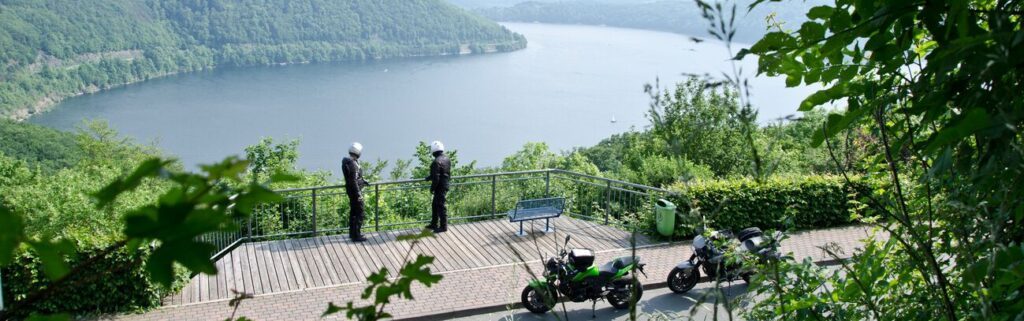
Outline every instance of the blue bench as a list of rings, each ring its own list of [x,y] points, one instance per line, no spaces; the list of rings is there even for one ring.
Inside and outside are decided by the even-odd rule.
[[[509,212],[509,218],[511,223],[520,222],[519,236],[523,236],[527,235],[524,231],[522,222],[532,220],[545,219],[546,223],[544,232],[551,232],[553,229],[550,224],[550,219],[559,217],[564,212],[565,198],[560,197],[554,198],[532,199],[518,201],[514,210]]]

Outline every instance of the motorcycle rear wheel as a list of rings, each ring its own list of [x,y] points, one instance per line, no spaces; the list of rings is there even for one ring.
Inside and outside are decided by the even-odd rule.
[[[685,293],[692,289],[698,282],[700,277],[700,273],[695,267],[687,273],[687,271],[677,267],[672,270],[669,275],[667,280],[667,284],[671,291],[680,294]]]
[[[643,292],[643,288],[641,283],[631,278],[624,278],[615,282],[617,283],[624,284],[627,292],[623,293],[612,292],[607,294],[606,298],[611,305],[616,309],[628,309],[631,303],[636,304],[642,298]]]
[[[521,296],[521,302],[524,307],[531,312],[537,314],[541,314],[545,313],[551,309],[554,303],[558,301],[558,295],[556,290],[552,288],[548,288],[549,293],[543,293],[543,290],[537,288],[529,285],[527,285],[523,290]],[[545,294],[550,295],[551,305],[545,302]]]

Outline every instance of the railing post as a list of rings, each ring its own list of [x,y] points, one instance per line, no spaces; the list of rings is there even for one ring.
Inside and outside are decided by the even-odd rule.
[[[550,170],[546,172],[545,173],[545,198],[549,198],[550,196],[550,175],[551,171]]]
[[[610,205],[611,191],[611,182],[610,179],[607,183],[605,199],[604,210],[605,225],[609,224]]]
[[[253,230],[253,223],[254,215],[250,215],[248,219],[248,222],[247,235],[246,239],[249,240],[252,238]]]
[[[282,226],[286,231],[289,227],[289,222],[284,209],[284,202],[282,202],[278,204],[279,211],[281,218],[282,222]]]
[[[374,219],[375,227],[375,231],[379,231],[379,223],[380,201],[380,185],[375,185],[375,215]]]
[[[312,210],[312,234],[315,236],[317,233],[317,218],[316,220],[317,212],[316,194],[317,189],[313,189],[312,192],[312,202],[311,206]]]
[[[496,216],[496,175],[490,177],[492,177],[492,190],[491,192],[492,218]]]

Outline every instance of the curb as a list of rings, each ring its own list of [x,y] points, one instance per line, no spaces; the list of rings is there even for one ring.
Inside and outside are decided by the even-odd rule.
[[[520,302],[513,302],[515,303],[497,304],[458,310],[447,312],[401,318],[397,318],[393,320],[414,321],[442,320],[471,316],[480,314],[504,311],[514,309],[518,309],[522,307]],[[813,262],[820,266],[834,266],[842,263],[843,259],[830,259]],[[643,287],[644,290],[652,290],[667,287],[667,281],[645,284]],[[709,277],[704,276],[700,279],[699,283],[711,281]]]

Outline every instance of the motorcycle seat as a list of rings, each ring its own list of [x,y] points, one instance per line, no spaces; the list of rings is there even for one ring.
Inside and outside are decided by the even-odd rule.
[[[631,264],[639,260],[639,258],[630,257],[620,257],[613,260],[601,266],[598,270],[602,273],[609,272],[614,275],[620,270]]]
[[[620,268],[617,268],[615,262],[617,261],[612,261],[602,265],[598,268],[599,272],[599,276],[606,279],[610,279],[612,277],[617,274]]]

